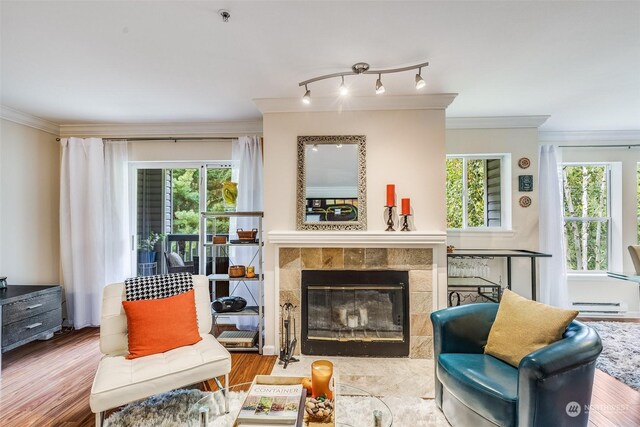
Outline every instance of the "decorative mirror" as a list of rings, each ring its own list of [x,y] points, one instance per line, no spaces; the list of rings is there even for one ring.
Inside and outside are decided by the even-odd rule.
[[[297,230],[366,230],[366,149],[365,145],[366,137],[362,135],[351,135],[347,136],[298,136],[297,215]]]

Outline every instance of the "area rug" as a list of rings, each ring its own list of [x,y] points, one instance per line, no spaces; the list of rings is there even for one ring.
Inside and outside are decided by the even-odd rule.
[[[188,413],[189,408],[205,395],[200,390],[177,390],[155,396],[143,401],[130,404],[110,416],[105,423],[105,427],[166,427],[189,426]],[[380,398],[388,406],[393,416],[393,427],[450,427],[444,416],[439,410],[433,400],[426,400],[415,397],[410,398],[394,396]],[[341,398],[338,411],[346,411],[345,418],[349,419],[349,425],[356,427],[373,426],[371,397],[355,396]],[[245,397],[245,392],[230,392],[230,413],[214,419],[210,419],[209,427],[232,427],[233,421]],[[387,415],[383,414],[383,425],[389,425]],[[200,427],[197,423],[192,425]]]
[[[615,378],[623,382],[639,392],[640,390],[640,324],[627,322],[585,322],[596,330],[602,339],[603,346],[603,350],[596,362],[596,367]]]
[[[323,357],[330,361],[334,364],[337,381],[362,389],[375,396],[403,396],[433,399],[435,395],[434,388],[434,365],[432,359],[386,358],[339,357]],[[276,363],[271,374],[282,376],[310,376],[311,370],[311,363],[319,357],[304,356],[295,356],[301,360],[291,363],[285,370],[281,364]]]

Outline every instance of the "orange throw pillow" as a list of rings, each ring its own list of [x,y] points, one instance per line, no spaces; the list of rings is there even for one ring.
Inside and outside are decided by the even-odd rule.
[[[183,346],[195,344],[202,339],[199,333],[197,321],[194,289],[187,292],[167,298],[135,301],[123,301],[123,305],[127,318],[129,354],[126,358],[131,359],[165,352]]]

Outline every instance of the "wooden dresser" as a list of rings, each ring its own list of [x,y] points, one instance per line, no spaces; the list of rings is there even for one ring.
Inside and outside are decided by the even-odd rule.
[[[2,320],[2,326],[0,330],[0,341],[1,345],[0,362],[1,368],[1,354],[22,345],[37,339],[48,339],[57,331],[61,329],[62,320],[61,299],[61,287],[57,285],[44,286],[28,285],[9,285],[5,288],[0,290],[0,316]]]

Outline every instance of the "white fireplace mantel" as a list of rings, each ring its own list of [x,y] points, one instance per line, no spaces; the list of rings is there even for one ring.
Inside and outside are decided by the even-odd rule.
[[[342,247],[420,247],[442,245],[446,244],[446,231],[434,231],[430,232],[424,231],[396,232],[374,231],[297,231],[275,230],[268,232],[268,243],[280,246],[309,247],[329,247],[333,246]]]

